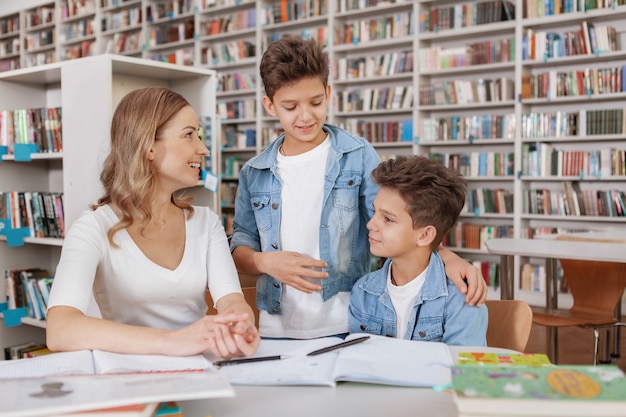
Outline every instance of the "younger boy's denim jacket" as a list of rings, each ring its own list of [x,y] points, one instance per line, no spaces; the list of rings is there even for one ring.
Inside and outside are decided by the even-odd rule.
[[[480,308],[468,306],[464,300],[464,296],[446,276],[443,262],[437,252],[432,251],[428,271],[422,288],[415,302],[404,339],[441,342],[451,345],[486,346],[486,331],[488,322],[486,305],[482,305]],[[388,259],[381,269],[368,274],[358,280],[351,292],[349,326],[350,333],[368,333],[393,337],[397,337],[397,317],[387,289],[387,281],[391,260]]]
[[[380,162],[379,156],[371,145],[363,138],[355,136],[338,127],[326,124],[323,128],[331,140],[324,185],[324,198],[319,232],[320,258],[328,263],[329,278],[322,280],[322,296],[325,302],[340,291],[350,291],[355,281],[371,270],[367,223],[372,215],[373,203],[379,189],[371,178],[371,172]],[[239,182],[235,205],[235,214],[231,239],[231,252],[239,246],[248,246],[255,250],[264,252],[281,251],[279,236],[282,185],[276,174],[276,159],[278,150],[284,139],[283,133],[267,149],[244,164],[239,176]],[[282,314],[281,299],[282,283],[263,273],[257,281],[257,307],[271,314]]]

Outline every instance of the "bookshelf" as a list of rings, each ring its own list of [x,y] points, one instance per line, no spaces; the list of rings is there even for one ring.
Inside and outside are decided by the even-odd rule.
[[[213,70],[182,66],[117,55],[103,54],[83,59],[49,64],[7,72],[0,73],[0,93],[6,110],[43,107],[62,107],[63,152],[33,153],[29,161],[23,161],[13,155],[3,155],[0,164],[0,191],[43,191],[63,193],[65,222],[66,228],[101,195],[99,178],[100,169],[108,150],[108,137],[113,110],[121,98],[134,89],[151,86],[164,86],[181,93],[192,105],[202,119],[208,147],[215,151],[217,136],[213,127],[217,126],[215,107],[216,74]],[[36,266],[48,269],[53,275],[60,255],[62,239],[28,237],[20,244],[10,246],[7,238],[0,236],[0,266],[2,270]],[[7,327],[0,322],[1,348],[33,340],[41,342],[44,338],[45,323],[26,318],[22,320],[26,325]],[[208,205],[219,213],[218,195],[203,188],[200,182],[198,186],[187,191],[195,195],[195,204]],[[219,167],[217,153],[213,152],[206,164]],[[0,293],[5,294],[5,281],[0,282]]]
[[[591,2],[578,0],[560,2],[533,0],[485,1],[419,0],[319,0],[306,2],[285,0],[95,0],[94,54],[109,51],[128,56],[182,63],[190,67],[211,68],[218,73],[216,100],[221,134],[219,164],[222,174],[220,192],[221,207],[227,228],[240,165],[263,150],[279,129],[276,119],[266,116],[260,102],[264,91],[257,74],[262,52],[271,40],[288,33],[320,39],[326,46],[331,61],[331,101],[328,120],[369,138],[383,159],[401,154],[426,154],[467,171],[471,199],[449,244],[454,250],[469,260],[485,263],[488,272],[499,259],[488,254],[480,242],[490,235],[522,237],[547,230],[626,230],[625,216],[611,216],[529,213],[524,203],[539,190],[547,190],[544,198],[555,198],[566,189],[614,191],[624,189],[625,175],[558,175],[530,174],[529,167],[530,153],[550,150],[563,155],[596,151],[606,161],[608,149],[626,150],[626,133],[585,131],[594,121],[622,108],[625,92],[603,90],[603,94],[527,97],[531,81],[577,77],[576,71],[617,72],[626,65],[626,32],[621,24],[626,16],[625,0]],[[617,48],[564,56],[561,45],[575,43],[566,33],[577,33],[585,22],[596,29],[596,42],[606,26],[616,27]],[[555,135],[541,131],[538,120],[558,121],[551,114],[558,111],[579,114],[583,108],[585,116],[577,122],[577,134]],[[0,22],[19,18],[69,1],[30,0],[24,10],[0,10]],[[533,291],[520,291],[521,298],[541,305],[543,296]],[[22,49],[17,57],[22,67],[29,65],[33,52]],[[61,61],[61,42],[58,35],[52,48]],[[0,55],[0,69],[17,59]],[[530,260],[516,258],[517,284],[522,264]],[[23,25],[18,29],[20,40],[32,30]],[[67,23],[55,16],[55,31]],[[533,39],[538,52],[527,56]],[[185,31],[193,20],[193,37]],[[498,291],[492,290],[489,298],[498,298]],[[567,117],[558,123],[568,125]],[[473,243],[462,243],[468,236]],[[546,53],[558,49],[555,56]]]

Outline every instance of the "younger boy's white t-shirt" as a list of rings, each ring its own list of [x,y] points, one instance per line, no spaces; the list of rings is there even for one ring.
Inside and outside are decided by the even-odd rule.
[[[284,156],[279,153],[277,157],[277,174],[282,184],[280,238],[281,250],[298,252],[319,260],[319,235],[327,158],[330,148],[330,141],[328,138],[313,150],[294,156]],[[284,312],[280,315],[272,315],[264,311],[260,311],[259,332],[262,337],[305,339],[334,335],[348,332],[348,318],[349,292],[340,292],[329,300],[324,302],[319,291],[308,294],[284,284],[281,305]]]
[[[397,321],[397,338],[404,339],[408,324],[414,307],[415,301],[421,290],[425,281],[428,267],[420,274],[415,278],[405,285],[399,286],[392,283],[392,270],[393,264],[389,269],[387,280],[387,286],[391,301],[396,313]]]

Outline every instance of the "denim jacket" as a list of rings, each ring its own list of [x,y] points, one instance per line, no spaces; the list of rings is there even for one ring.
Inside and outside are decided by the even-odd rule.
[[[373,205],[378,189],[371,178],[371,172],[380,162],[379,156],[371,145],[363,138],[355,136],[338,127],[326,124],[322,128],[328,133],[331,143],[327,164],[324,186],[324,195],[319,234],[320,258],[328,263],[329,278],[322,280],[322,297],[325,302],[340,291],[350,291],[355,281],[370,270],[370,255],[366,225],[372,215]],[[240,246],[248,246],[255,250],[264,252],[281,251],[279,236],[281,197],[282,184],[276,175],[276,160],[278,150],[284,139],[283,133],[260,154],[245,163],[240,173],[235,205],[235,213],[230,247],[231,251]],[[257,307],[271,314],[282,314],[281,297],[283,284],[266,274],[261,274],[257,282]]]
[[[464,296],[446,276],[443,263],[437,251],[432,251],[427,276],[413,308],[404,339],[441,342],[451,345],[486,346],[487,309],[484,304],[480,308],[468,306],[464,300]],[[353,333],[359,332],[396,337],[397,331],[397,320],[395,311],[387,289],[387,281],[391,260],[388,259],[381,269],[368,274],[357,281],[351,293],[350,304],[349,331]]]

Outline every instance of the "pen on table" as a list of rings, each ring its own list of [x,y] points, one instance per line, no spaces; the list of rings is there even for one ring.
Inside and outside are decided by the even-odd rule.
[[[285,359],[287,358],[287,356],[281,355],[275,355],[273,356],[255,357],[243,358],[239,358],[226,360],[222,360],[214,362],[213,365],[219,367],[223,366],[240,364],[258,362],[271,361]]]
[[[307,354],[307,356],[313,356],[324,353],[359,343],[369,339],[371,336],[364,336],[358,338],[343,342],[330,346],[316,350]]]

